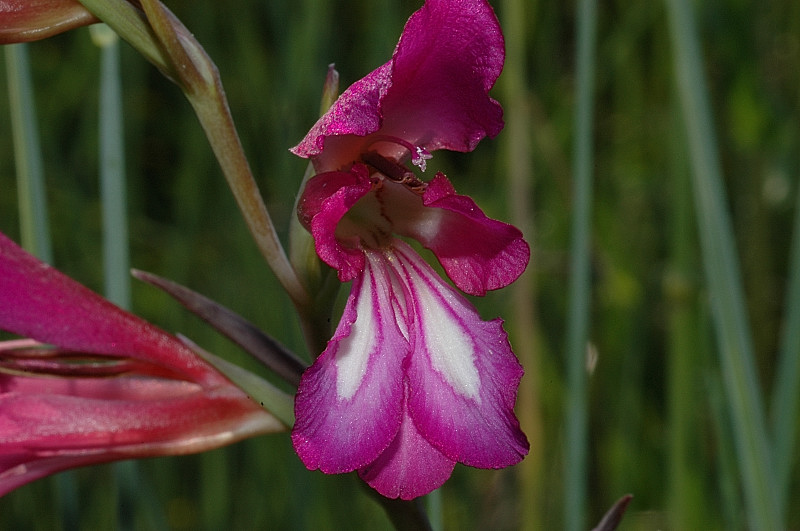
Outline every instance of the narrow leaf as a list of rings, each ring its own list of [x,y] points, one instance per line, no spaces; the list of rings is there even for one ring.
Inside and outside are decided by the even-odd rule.
[[[137,270],[132,270],[133,276],[163,290],[242,348],[287,381],[295,386],[299,385],[300,377],[306,366],[304,362],[281,344],[248,321],[231,310],[192,290],[174,282],[150,273]]]
[[[190,349],[224,375],[239,388],[246,393],[263,408],[270,413],[288,428],[292,427],[294,423],[294,402],[292,396],[283,392],[265,380],[250,372],[234,364],[216,356],[206,351],[184,336],[178,334],[178,338]]]

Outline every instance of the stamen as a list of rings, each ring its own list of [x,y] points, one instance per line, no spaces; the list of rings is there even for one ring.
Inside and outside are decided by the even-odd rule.
[[[367,151],[360,156],[364,162],[370,165],[390,179],[397,182],[401,182],[415,178],[414,174],[407,168],[401,164],[385,157],[374,151]]]
[[[400,145],[407,149],[411,156],[411,162],[423,172],[426,170],[426,161],[432,159],[432,155],[428,150],[423,147],[415,145],[401,138],[388,135],[375,135],[375,143],[382,142],[387,142]]]
[[[407,168],[399,163],[387,158],[375,151],[367,151],[361,155],[362,161],[376,169],[381,174],[392,181],[405,185],[415,192],[421,192],[426,188],[427,184],[417,178],[415,174]]]
[[[426,161],[432,159],[433,155],[427,150],[421,146],[417,146],[414,153],[412,155],[412,164],[420,168],[420,171],[424,172],[426,169]]]

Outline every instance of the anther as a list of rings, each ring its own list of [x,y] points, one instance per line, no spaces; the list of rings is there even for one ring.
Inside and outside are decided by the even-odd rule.
[[[433,155],[428,150],[423,147],[415,145],[401,138],[388,135],[375,135],[373,143],[386,142],[393,143],[402,146],[408,151],[411,156],[411,162],[423,172],[426,170],[426,161],[432,159]]]
[[[424,190],[427,184],[417,178],[415,174],[401,164],[385,157],[374,151],[368,151],[361,154],[362,161],[376,169],[380,173],[390,180],[408,186],[412,191],[419,192]]]

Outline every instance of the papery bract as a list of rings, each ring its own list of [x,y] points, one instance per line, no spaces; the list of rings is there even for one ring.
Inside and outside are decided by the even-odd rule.
[[[0,44],[18,43],[38,40],[46,38],[68,30],[98,22],[98,19],[75,0],[0,0]]]
[[[413,238],[432,251],[458,288],[475,296],[509,285],[525,271],[531,250],[516,228],[486,216],[469,197],[459,195],[441,172],[425,183],[403,164],[409,160],[423,172],[434,149],[470,151],[483,137],[496,135],[503,126],[501,106],[487,95],[503,65],[503,38],[491,7],[484,0],[430,0],[408,20],[392,60],[349,87],[292,152],[311,159],[317,173],[306,185],[298,205],[298,217],[313,236],[318,257],[337,270],[340,281],[353,281],[350,295],[334,337],[300,382],[295,409],[297,420],[292,435],[296,451],[306,466],[331,474],[357,470],[361,478],[386,497],[409,499],[428,493],[445,482],[457,462],[484,468],[499,468],[518,463],[529,449],[513,410],[522,369],[513,354],[500,320],[484,322],[466,299],[442,280],[424,260],[398,236]]]
[[[212,449],[257,434],[284,430],[284,426],[173,336],[124,311],[22,250],[4,235],[0,234],[0,329],[33,339],[0,343],[0,495],[42,476],[73,467],[122,459],[191,453]]]

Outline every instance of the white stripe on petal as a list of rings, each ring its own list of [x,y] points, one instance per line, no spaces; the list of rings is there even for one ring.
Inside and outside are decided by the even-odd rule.
[[[409,291],[415,299],[418,320],[424,337],[418,339],[428,351],[433,369],[459,394],[480,403],[481,399],[480,394],[481,380],[475,361],[476,357],[475,344],[471,339],[471,331],[465,325],[454,310],[459,304],[453,300],[453,294],[448,290],[439,290],[435,284],[421,273],[430,271],[430,275],[436,275],[426,263],[404,244],[398,243],[397,248],[405,247],[406,253],[396,253],[401,262],[409,261],[408,268],[405,272],[409,285]]]
[[[480,401],[480,377],[474,362],[474,343],[467,338],[468,331],[463,329],[462,325],[442,299],[442,294],[433,292],[426,283],[418,282],[415,284],[420,319],[424,333],[424,341],[429,350],[433,367],[461,395]]]
[[[517,389],[523,370],[512,352],[500,319],[484,322],[473,306],[443,279],[407,244],[397,240],[393,249],[404,269],[398,272],[407,283],[409,306],[413,306],[411,338],[414,351],[404,367],[407,383],[406,392],[408,413],[420,434],[449,459],[480,468],[499,468],[519,462],[530,448],[513,411]]]
[[[336,386],[338,399],[345,400],[352,398],[358,389],[366,372],[369,357],[375,348],[376,341],[380,341],[379,334],[380,327],[376,323],[374,309],[378,305],[372,300],[375,295],[373,286],[374,278],[365,270],[365,280],[362,284],[356,309],[357,319],[353,324],[349,335],[340,342],[336,357]],[[366,268],[370,268],[370,264],[366,263]]]

